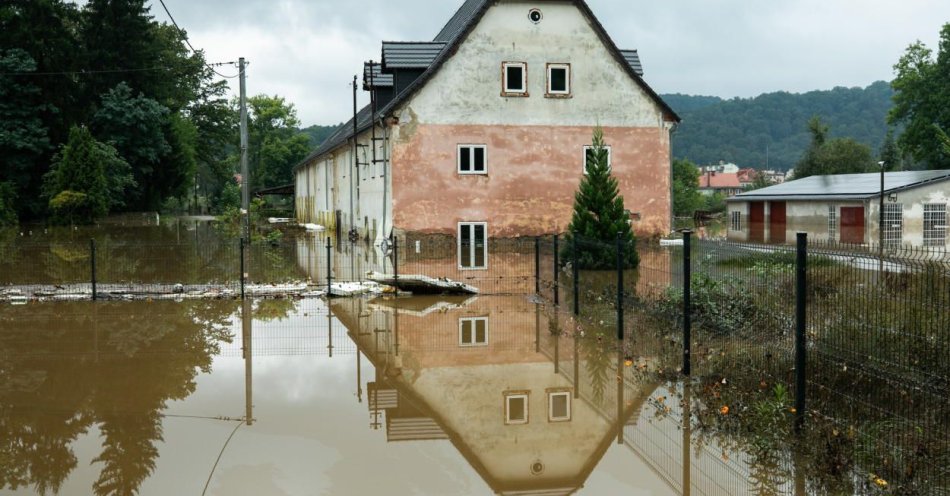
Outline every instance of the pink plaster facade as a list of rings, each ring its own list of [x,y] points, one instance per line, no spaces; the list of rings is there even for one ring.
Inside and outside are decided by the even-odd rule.
[[[584,146],[591,143],[593,128],[578,126],[523,126],[433,125],[420,124],[393,143],[392,160],[393,227],[408,232],[456,234],[458,222],[487,222],[489,237],[526,236],[564,232],[570,223],[574,197],[583,174]],[[647,128],[604,127],[604,141],[611,149],[612,172],[619,182],[626,209],[641,216],[632,225],[639,236],[655,236],[669,233],[671,218],[669,132],[660,126]],[[460,175],[457,170],[457,149],[459,144],[487,144],[487,175]]]

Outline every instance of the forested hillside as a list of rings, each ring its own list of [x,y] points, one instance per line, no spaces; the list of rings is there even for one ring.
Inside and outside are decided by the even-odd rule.
[[[892,104],[893,91],[887,82],[877,82],[865,88],[838,88],[828,91],[816,91],[800,94],[781,92],[764,94],[754,98],[725,100],[710,96],[663,95],[664,99],[679,113],[683,121],[673,136],[673,153],[676,158],[685,158],[699,164],[717,163],[721,160],[738,164],[742,167],[769,168],[784,170],[794,167],[808,147],[811,137],[808,130],[808,119],[817,115],[831,128],[830,137],[849,137],[870,147],[877,154],[887,132],[886,115]]]

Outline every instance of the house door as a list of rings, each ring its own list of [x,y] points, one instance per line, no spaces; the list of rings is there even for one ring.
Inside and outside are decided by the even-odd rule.
[[[765,220],[764,209],[764,202],[750,202],[749,207],[749,241],[751,242],[764,243]]]
[[[786,243],[786,202],[770,202],[769,228],[770,236],[770,243],[781,244]]]
[[[840,243],[863,244],[865,237],[865,219],[864,206],[860,207],[841,207],[840,212]]]

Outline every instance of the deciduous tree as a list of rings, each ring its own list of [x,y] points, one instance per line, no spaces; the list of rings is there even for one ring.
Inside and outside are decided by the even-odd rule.
[[[946,23],[941,30],[938,52],[935,58],[932,50],[919,41],[909,46],[895,66],[896,76],[892,84],[896,92],[893,98],[894,105],[888,116],[890,124],[903,124],[904,130],[898,139],[901,149],[929,169],[950,169],[950,154],[941,141],[941,129],[950,129],[950,23]]]
[[[819,117],[815,116],[809,122],[809,129],[812,135],[811,145],[795,168],[794,179],[799,179],[815,175],[862,173],[874,169],[874,161],[870,147],[849,138],[840,138],[828,139],[829,127],[823,123]]]
[[[672,176],[673,188],[673,211],[676,216],[685,216],[692,217],[693,213],[702,205],[703,199],[701,194],[698,190],[699,182],[699,169],[695,164],[687,159],[681,159],[679,160],[674,160],[672,164],[673,171]]]
[[[294,106],[278,96],[257,95],[248,99],[249,121],[249,162],[251,176],[250,181],[252,190],[286,184],[293,181],[293,167],[307,156],[310,150],[308,136],[298,130],[299,123]]]

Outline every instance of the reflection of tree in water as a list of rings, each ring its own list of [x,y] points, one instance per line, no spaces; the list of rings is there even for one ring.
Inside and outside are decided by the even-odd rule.
[[[140,485],[154,471],[158,450],[153,442],[163,440],[162,433],[161,418],[157,411],[131,415],[116,415],[110,414],[100,415],[98,419],[102,424],[101,429],[104,440],[102,453],[92,461],[103,464],[98,480],[92,485],[96,495],[123,495],[136,493]]]
[[[282,298],[278,299],[265,299],[257,300],[255,309],[253,314],[255,319],[263,322],[280,321],[287,318],[296,311],[296,300],[288,298]]]
[[[230,342],[229,321],[238,303],[224,301],[195,302],[115,303],[67,303],[9,307],[0,318],[0,357],[5,359],[0,367],[0,428],[5,434],[0,443],[0,487],[18,488],[29,485],[38,493],[57,492],[78,461],[68,446],[98,421],[103,438],[103,452],[92,461],[104,465],[93,488],[96,494],[133,494],[154,468],[158,451],[154,442],[162,440],[161,413],[168,401],[184,399],[194,391],[197,371],[210,372],[212,358],[219,350],[219,342]]]

